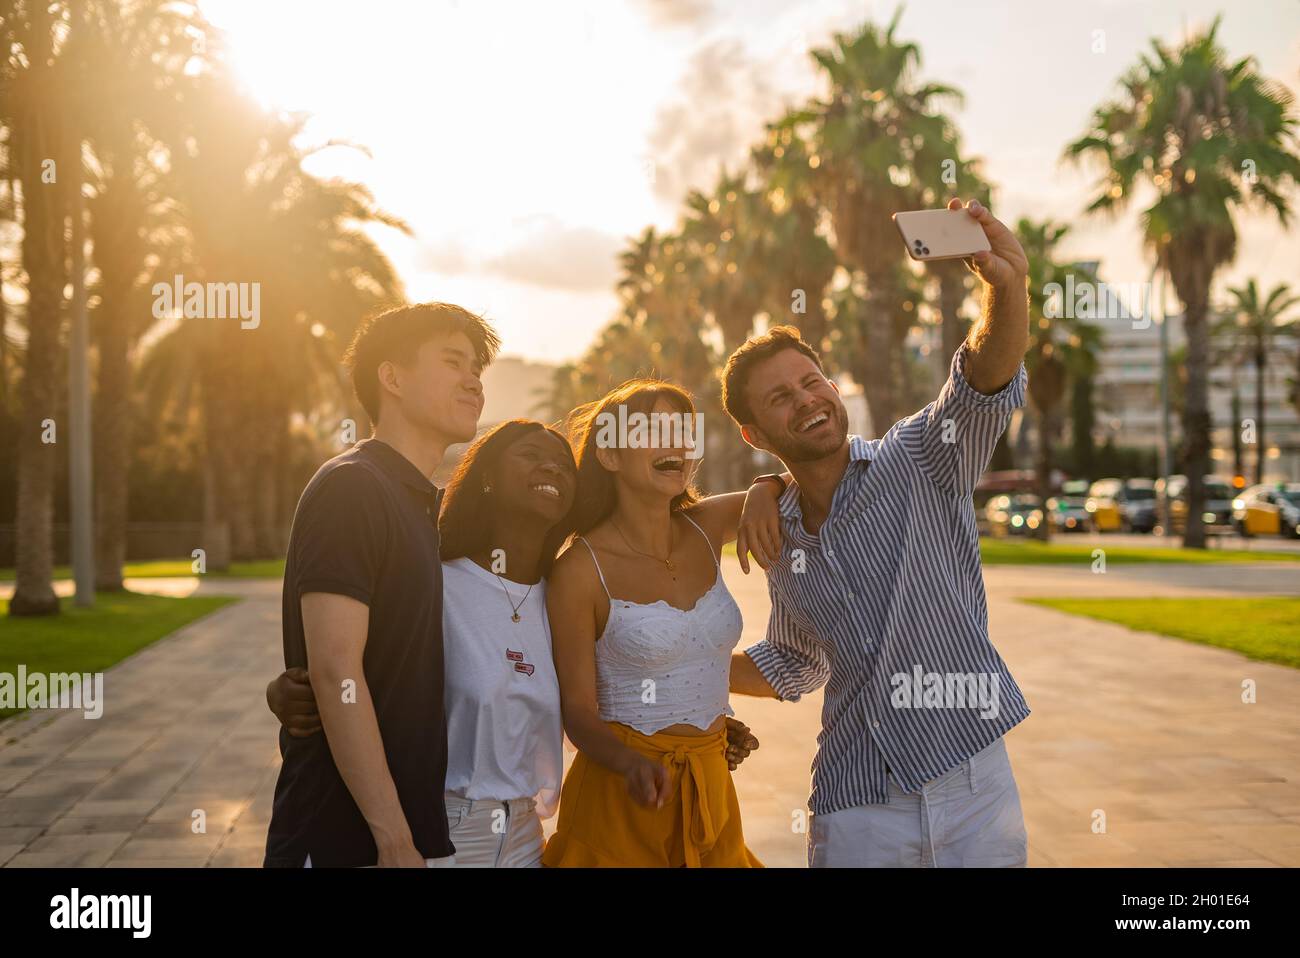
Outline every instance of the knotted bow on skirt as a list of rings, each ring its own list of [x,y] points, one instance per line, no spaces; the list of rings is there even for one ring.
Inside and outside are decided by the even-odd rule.
[[[700,736],[659,733],[647,735],[615,722],[608,726],[627,746],[668,768],[671,778],[670,797],[661,808],[646,807],[634,801],[628,792],[625,778],[578,753],[563,783],[557,828],[542,854],[544,867],[763,867],[744,844],[738,800],[725,755],[726,731]]]

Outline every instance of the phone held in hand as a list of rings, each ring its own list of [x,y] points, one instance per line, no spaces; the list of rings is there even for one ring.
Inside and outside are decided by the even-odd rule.
[[[991,249],[988,239],[979,223],[965,210],[938,209],[900,212],[893,214],[892,218],[907,248],[909,255],[915,260],[923,262],[963,258]]]

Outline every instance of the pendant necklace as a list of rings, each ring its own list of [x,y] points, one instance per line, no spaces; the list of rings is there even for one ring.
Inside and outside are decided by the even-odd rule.
[[[619,534],[628,548],[642,556],[653,559],[658,562],[662,562],[674,581],[676,582],[675,567],[671,559],[672,539],[672,531],[670,523],[670,538],[669,557],[663,558],[657,556],[643,551],[632,545],[618,525],[611,519],[611,523]]]
[[[525,595],[516,606],[512,599],[509,592],[500,575],[494,573],[506,596],[508,603],[512,608],[512,621],[517,623],[522,620],[519,611],[522,606],[527,600],[530,594],[534,584],[530,584]]]

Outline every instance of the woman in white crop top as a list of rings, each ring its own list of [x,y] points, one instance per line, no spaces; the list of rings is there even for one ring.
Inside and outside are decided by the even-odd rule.
[[[741,614],[723,579],[718,557],[723,544],[735,538],[746,496],[744,492],[698,500],[690,484],[692,440],[701,441],[691,396],[669,383],[637,379],[575,413],[579,482],[573,523],[579,535],[557,561],[549,583],[548,604],[566,733],[579,752],[563,784],[557,829],[542,855],[545,866],[762,867],[745,845],[726,752],[730,656],[741,635]],[[768,501],[765,515],[775,520],[776,486],[761,482]],[[637,422],[659,422],[657,445],[652,432],[635,433]]]

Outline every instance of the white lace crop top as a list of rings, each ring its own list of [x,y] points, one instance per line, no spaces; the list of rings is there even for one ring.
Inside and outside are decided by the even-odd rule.
[[[742,612],[728,590],[715,556],[715,581],[690,610],[679,609],[662,600],[647,604],[611,597],[593,548],[579,536],[588,548],[610,602],[608,620],[595,648],[598,707],[601,720],[623,723],[647,735],[681,722],[706,730],[719,715],[735,715],[729,704],[730,655],[742,636]],[[699,530],[712,554],[707,537],[691,519],[684,517]]]

